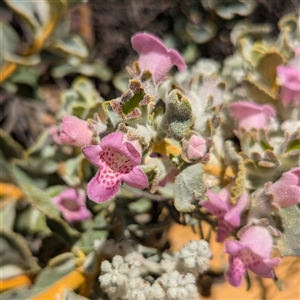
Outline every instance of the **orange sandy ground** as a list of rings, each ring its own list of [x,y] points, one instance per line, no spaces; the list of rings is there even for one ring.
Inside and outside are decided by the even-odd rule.
[[[263,279],[260,281],[250,270],[251,287],[249,291],[246,291],[246,283],[244,279],[242,284],[239,288],[234,288],[225,281],[218,283],[213,283],[211,291],[211,296],[207,297],[201,296],[201,299],[214,300],[230,300],[238,299],[273,300],[285,299],[288,300],[300,300],[300,260],[296,257],[286,257],[281,259],[281,262],[279,266],[275,268],[276,274],[282,285],[282,291],[278,290],[272,279]],[[189,226],[182,226],[174,223],[169,232],[169,240],[172,250],[177,250],[179,249],[190,240],[199,240],[199,235],[193,232]],[[227,254],[223,253],[223,245],[216,242],[213,235],[212,240],[210,244],[213,255],[211,266],[212,270],[224,270],[227,266]]]

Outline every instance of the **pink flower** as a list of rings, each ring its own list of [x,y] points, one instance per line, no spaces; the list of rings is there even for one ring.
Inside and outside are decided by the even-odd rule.
[[[268,105],[261,105],[256,103],[245,101],[240,101],[229,104],[228,109],[232,116],[238,120],[238,129],[243,128],[247,131],[250,131],[251,128],[259,129],[266,126],[269,118],[276,115],[276,111],[272,106]]]
[[[77,190],[73,188],[68,188],[63,191],[57,196],[52,199],[53,203],[58,207],[61,212],[63,216],[68,222],[81,221],[92,218],[90,211],[86,208],[85,201],[85,192],[82,190]]]
[[[69,145],[77,146],[79,147],[91,144],[93,144],[93,132],[88,122],[71,115],[65,117],[63,117],[61,121],[61,132],[60,137],[61,143]]]
[[[229,269],[226,274],[226,278],[230,284],[236,287],[241,284],[241,278],[245,273],[247,269],[249,269],[259,276],[266,278],[273,278],[274,274],[273,267],[277,266],[280,262],[279,258],[270,259],[270,255],[273,247],[273,241],[270,233],[267,228],[259,226],[252,226],[244,232],[240,238],[240,241],[232,240],[225,240],[225,247],[224,251],[229,254]]]
[[[130,142],[126,141],[126,136],[121,132],[116,132],[108,135],[102,139],[100,145],[90,146],[86,146],[82,148],[82,152],[91,163],[99,167],[99,169],[95,176],[89,181],[87,192],[90,199],[98,203],[106,201],[114,197],[117,193],[121,185],[122,181],[133,187],[142,189],[148,187],[148,180],[146,176],[142,171],[139,165],[141,161],[141,147],[138,142]]]
[[[287,66],[281,65],[277,67],[277,75],[279,79],[281,87],[280,94],[283,105],[286,106],[290,105],[294,106],[298,106],[300,103],[300,47],[295,52],[295,57]]]
[[[172,66],[176,65],[181,72],[182,72],[186,69],[186,65],[183,58],[180,53],[173,49],[168,49],[159,38],[154,35],[147,33],[138,33],[133,36],[131,40],[133,49],[140,55],[139,60],[139,64],[142,71],[149,70],[152,74],[155,82],[157,83],[164,79],[165,76],[172,67]]]
[[[232,184],[230,184],[221,189],[217,195],[209,189],[206,193],[210,200],[201,200],[199,204],[206,208],[209,212],[213,214],[218,218],[217,239],[218,242],[222,242],[232,231],[235,228],[240,224],[241,213],[245,208],[248,202],[248,195],[245,191],[234,206],[230,201],[230,191],[232,187]]]
[[[186,154],[188,159],[192,161],[193,160],[198,160],[200,159],[206,154],[207,150],[207,143],[206,139],[205,139],[200,136],[193,134],[190,138],[186,145]]]
[[[269,182],[265,184],[265,194],[271,197],[271,204],[278,209],[294,205],[300,203],[300,167],[296,167],[287,172],[283,173],[281,178],[274,183]]]

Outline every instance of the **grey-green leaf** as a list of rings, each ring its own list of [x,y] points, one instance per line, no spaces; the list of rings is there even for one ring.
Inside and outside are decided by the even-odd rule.
[[[175,180],[174,195],[174,204],[176,209],[180,212],[192,212],[195,208],[195,206],[191,204],[193,201],[201,198],[206,190],[206,187],[203,178],[204,166],[201,164],[195,164],[190,166],[185,169],[177,176]]]
[[[283,236],[277,241],[277,245],[282,256],[292,256],[296,255],[296,256],[300,257],[300,209],[296,206],[298,205],[294,205],[289,207],[283,208],[278,213],[281,218],[283,229]]]

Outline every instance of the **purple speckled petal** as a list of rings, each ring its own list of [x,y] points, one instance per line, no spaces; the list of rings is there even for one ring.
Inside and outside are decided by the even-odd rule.
[[[104,171],[108,171],[108,168],[102,168],[102,169],[98,171],[94,177],[92,178],[88,184],[87,191],[88,197],[95,202],[100,203],[104,202],[113,198],[117,193],[119,189],[121,184],[121,179],[116,176],[112,175],[112,179],[109,174],[103,175]],[[105,177],[101,178],[101,175],[103,176]],[[106,176],[109,176],[109,178],[106,178]]]
[[[242,278],[246,271],[246,269],[242,260],[239,256],[230,256],[229,261],[229,268],[225,275],[227,280],[232,286],[236,287],[240,286]]]
[[[120,150],[120,149],[122,146],[124,134],[124,133],[119,131],[110,134],[106,136],[102,139],[100,144],[102,149],[105,150],[109,148],[114,148],[112,149]]]
[[[135,166],[128,174],[124,174],[122,177],[123,180],[126,184],[135,188],[139,188],[143,189],[148,187],[149,183],[148,182],[147,176],[144,173],[139,166]]]

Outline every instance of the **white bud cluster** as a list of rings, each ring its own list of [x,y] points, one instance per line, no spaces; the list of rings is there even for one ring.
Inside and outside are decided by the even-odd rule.
[[[112,263],[108,261],[103,261],[101,265],[101,274],[99,278],[100,283],[101,287],[107,294],[110,298],[115,299],[122,297],[126,293],[127,287],[127,283],[129,279],[129,275],[132,270],[131,264],[125,263],[123,257],[119,255],[113,256]]]
[[[178,257],[179,260],[182,264],[186,272],[190,272],[196,274],[202,273],[208,269],[210,264],[211,252],[209,246],[207,242],[203,240],[198,240],[200,241],[191,241],[184,246],[183,247],[179,252]]]
[[[203,240],[197,241],[191,241],[184,246],[182,248],[180,251],[175,252],[172,254],[166,253],[168,252],[163,253],[162,258],[161,265],[165,271],[165,272],[169,272],[174,270],[178,270],[182,273],[192,273],[196,275],[205,271],[209,268],[209,264],[211,256],[211,252],[209,246],[207,242]]]
[[[166,295],[164,299],[167,300],[198,299],[199,297],[196,285],[196,279],[194,274],[188,273],[184,274],[180,274],[176,269],[174,271],[164,274],[157,280],[161,285],[165,291]]]
[[[101,287],[107,294],[110,299],[121,300],[145,300],[149,299],[154,300],[164,300],[199,299],[196,283],[196,278],[198,274],[203,272],[208,269],[211,252],[206,241],[201,240],[199,241],[191,241],[187,244],[179,251],[172,253],[168,252],[164,252],[160,264],[150,259],[145,258],[142,254],[135,251],[127,254],[124,258],[119,255],[114,256],[111,263],[108,261],[104,261],[101,266],[101,275],[99,279]],[[148,281],[142,278],[144,276],[148,274],[154,274],[161,275],[152,284]]]

